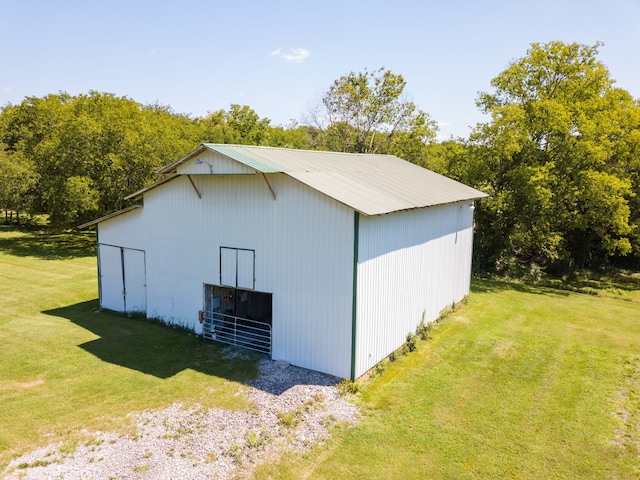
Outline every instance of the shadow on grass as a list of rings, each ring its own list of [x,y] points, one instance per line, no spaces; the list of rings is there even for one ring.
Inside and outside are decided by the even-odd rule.
[[[341,379],[293,366],[288,367],[288,372],[276,368],[271,376],[257,378],[259,374],[259,360],[270,360],[266,355],[204,339],[200,336],[183,329],[175,329],[162,323],[137,317],[130,317],[100,310],[98,299],[42,312],[48,315],[64,318],[97,335],[98,339],[79,345],[85,351],[106,362],[145,373],[163,379],[169,378],[186,369],[191,369],[209,375],[245,383],[274,395],[279,395],[293,386],[302,384],[325,385],[334,385]]]
[[[42,312],[48,315],[64,318],[100,337],[78,346],[82,349],[106,362],[142,372],[163,379],[169,378],[186,369],[192,369],[208,375],[225,378],[234,381],[245,381],[256,376],[258,372],[257,363],[260,355],[248,351],[229,359],[229,353],[223,345],[204,340],[200,336],[140,318],[123,316],[99,310],[97,299],[85,302]]]
[[[553,295],[568,296],[570,292],[550,287],[529,285],[518,283],[477,277],[473,277],[471,285],[471,291],[477,293],[495,293],[507,291],[515,291],[525,293],[544,295]]]
[[[627,292],[640,290],[640,273],[622,270],[608,272],[577,275],[570,283],[577,288],[612,289],[619,289]]]
[[[492,278],[485,278],[477,276],[473,277],[470,291],[480,293],[496,293],[510,290],[525,293],[561,296],[567,296],[574,293],[625,300],[626,301],[635,301],[629,296],[630,292],[640,291],[640,273],[636,272],[617,271],[612,274],[595,274],[593,278],[575,278],[570,280],[546,279],[539,284],[532,285]]]
[[[43,230],[43,229],[31,231],[22,229],[10,228],[1,228],[0,234],[6,232],[10,235],[0,235],[0,250],[15,256],[28,257],[37,257],[47,260],[54,260],[93,256],[96,254],[95,241],[95,233],[90,231],[76,232],[66,232]]]

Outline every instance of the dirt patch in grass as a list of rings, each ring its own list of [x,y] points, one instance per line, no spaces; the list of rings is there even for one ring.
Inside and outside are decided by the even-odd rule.
[[[637,399],[640,394],[640,357],[635,357],[628,361],[625,370],[625,374],[624,382],[615,401],[615,417],[620,421],[620,426],[616,431],[613,443],[622,450],[630,451],[640,458],[640,407],[637,402]]]
[[[25,382],[16,382],[15,385],[16,389],[22,390],[26,390],[43,384],[46,382],[43,378],[38,378],[33,380]]]

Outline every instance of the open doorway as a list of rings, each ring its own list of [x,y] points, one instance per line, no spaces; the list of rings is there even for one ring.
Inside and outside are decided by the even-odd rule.
[[[272,308],[272,294],[238,288],[204,284],[203,336],[206,338],[271,354]]]

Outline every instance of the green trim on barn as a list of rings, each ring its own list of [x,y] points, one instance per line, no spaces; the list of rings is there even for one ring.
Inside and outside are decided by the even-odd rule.
[[[360,215],[358,211],[354,211],[354,249],[353,272],[352,320],[352,332],[351,355],[351,380],[355,382],[356,366],[356,344],[357,322],[357,275],[358,267],[359,245],[359,217]]]

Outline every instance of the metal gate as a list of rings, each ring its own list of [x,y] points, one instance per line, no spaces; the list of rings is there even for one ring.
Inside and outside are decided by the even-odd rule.
[[[265,353],[271,355],[271,344],[272,338],[271,329],[271,325],[267,323],[215,312],[205,311],[203,314],[203,336],[208,339]]]

